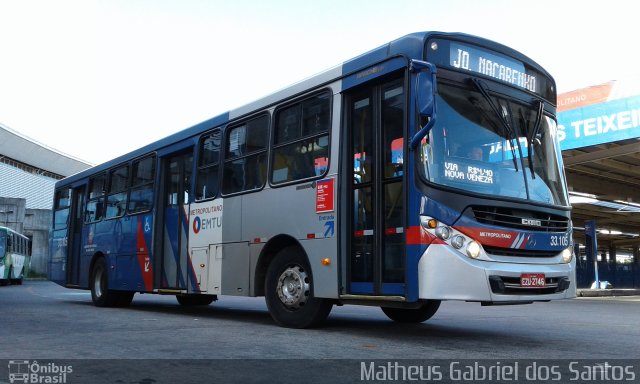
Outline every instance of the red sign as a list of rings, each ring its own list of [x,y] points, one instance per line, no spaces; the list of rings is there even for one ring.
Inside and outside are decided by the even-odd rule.
[[[325,179],[317,182],[316,189],[316,213],[330,212],[334,210],[334,179]]]

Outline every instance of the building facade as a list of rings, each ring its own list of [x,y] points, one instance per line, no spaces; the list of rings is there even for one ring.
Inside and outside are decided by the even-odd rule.
[[[8,227],[26,235],[31,239],[32,251],[31,272],[37,275],[47,275],[48,240],[49,228],[51,224],[54,187],[56,181],[90,167],[88,163],[50,148],[15,131],[4,125],[0,124],[0,226]]]

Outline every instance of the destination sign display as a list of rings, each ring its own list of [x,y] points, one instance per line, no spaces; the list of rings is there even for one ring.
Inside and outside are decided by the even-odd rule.
[[[450,181],[454,181],[472,183],[480,185],[490,185],[494,184],[494,172],[492,169],[476,165],[465,164],[462,162],[444,161],[444,177]]]
[[[485,45],[476,44],[457,39],[450,39],[435,37],[428,40],[426,46],[426,60],[440,68],[465,73],[471,76],[485,77],[517,88],[536,93],[548,101],[555,105],[556,100],[555,82],[534,61],[528,61],[526,57],[500,45],[487,41]],[[449,76],[444,73],[439,73],[438,76]],[[496,48],[489,48],[494,44]]]
[[[523,63],[491,52],[477,47],[455,42],[451,42],[449,49],[450,53],[449,65],[455,68],[482,74],[511,84],[531,91],[536,92],[537,79],[535,75],[527,72]]]

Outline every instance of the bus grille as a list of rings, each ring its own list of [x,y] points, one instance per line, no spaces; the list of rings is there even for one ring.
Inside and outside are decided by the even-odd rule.
[[[489,276],[489,282],[493,293],[507,295],[539,295],[552,294],[562,292],[569,288],[571,283],[567,277],[551,278],[547,277],[545,283],[545,287],[537,288],[528,288],[520,286],[520,281],[519,277]]]
[[[541,212],[500,207],[482,206],[471,206],[476,220],[481,223],[491,225],[524,230],[530,230],[546,232],[564,232],[568,230],[569,222],[569,218],[557,215],[553,215]],[[528,219],[528,224],[523,223],[523,219]]]
[[[555,251],[535,250],[525,249],[503,248],[483,245],[484,250],[489,254],[499,256],[531,257],[554,257],[558,255],[560,251]]]

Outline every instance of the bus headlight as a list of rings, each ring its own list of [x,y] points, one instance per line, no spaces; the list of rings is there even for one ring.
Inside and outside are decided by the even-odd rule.
[[[457,249],[461,249],[464,245],[465,241],[464,237],[460,235],[457,235],[452,238],[451,243],[452,246]]]
[[[451,234],[451,229],[448,227],[444,226],[440,226],[436,228],[435,232],[436,236],[443,240],[447,240],[450,238]]]
[[[563,263],[569,263],[572,261],[573,257],[573,252],[571,247],[567,248],[562,251],[562,259]]]
[[[482,248],[481,244],[457,229],[457,228],[449,226],[443,223],[439,223],[436,219],[428,216],[420,216],[420,222],[422,229],[429,233],[431,236],[432,241],[437,239],[436,244],[444,244],[449,246],[454,249],[462,255],[474,259],[478,259],[482,253]]]
[[[479,244],[475,241],[471,241],[467,246],[466,251],[467,255],[472,258],[475,259],[479,257],[481,249]]]

